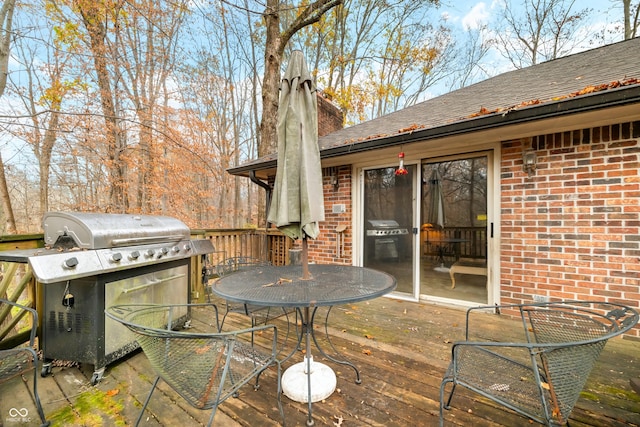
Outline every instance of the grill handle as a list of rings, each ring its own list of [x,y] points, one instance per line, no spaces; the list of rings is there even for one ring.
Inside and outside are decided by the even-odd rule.
[[[170,276],[159,280],[155,280],[146,284],[130,288],[124,289],[122,291],[123,294],[128,294],[128,293],[140,291],[152,286],[155,286],[161,283],[167,282],[172,280],[181,278],[186,276],[184,274],[180,274],[178,275]]]
[[[136,244],[140,244],[159,243],[170,241],[179,241],[184,239],[186,237],[183,235],[170,235],[166,236],[160,236],[138,237],[115,239],[110,240],[113,246],[131,246]]]

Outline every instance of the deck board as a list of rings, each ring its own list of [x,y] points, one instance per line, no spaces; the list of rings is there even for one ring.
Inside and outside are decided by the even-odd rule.
[[[450,356],[451,343],[463,339],[464,310],[433,305],[380,298],[372,301],[335,308],[331,311],[329,333],[335,346],[359,367],[363,384],[356,384],[352,368],[324,361],[336,371],[338,380],[337,391],[324,401],[313,404],[315,424],[319,426],[429,426],[438,424],[439,386]],[[133,425],[155,377],[143,353],[138,352],[108,366],[102,381],[94,387],[90,385],[92,367],[54,367],[51,376],[39,379],[39,388],[45,412],[49,416],[55,416],[64,408],[71,408],[76,415],[72,422],[65,421],[64,425]],[[606,346],[572,414],[572,427],[607,427],[640,426],[640,397],[629,388],[629,378],[640,377],[640,342],[613,338]],[[261,387],[256,392],[250,383],[242,388],[238,398],[231,398],[220,406],[213,425],[225,427],[276,426],[281,424],[276,402],[276,368],[271,368],[261,378]],[[489,427],[538,425],[461,388],[454,398],[452,410],[446,412],[446,426],[484,426]],[[141,426],[206,426],[210,413],[193,408],[161,382]],[[17,378],[0,385],[0,415],[5,425],[11,425],[7,420],[9,407],[27,407],[33,421],[30,425],[37,425],[35,408],[26,393],[29,383]],[[482,318],[483,331],[488,337],[497,335],[516,338],[517,321],[485,313]],[[293,402],[282,396],[288,426],[305,426],[307,404]],[[232,314],[224,325],[230,328],[247,326],[247,318]],[[92,398],[118,404],[85,408],[86,400]],[[284,368],[303,359],[303,353],[298,350]],[[283,318],[274,321],[284,334]],[[291,340],[284,351],[290,351],[293,347]],[[321,337],[324,329],[316,328],[316,333]],[[314,354],[315,360],[322,361],[320,355]],[[323,337],[320,343],[327,347]]]

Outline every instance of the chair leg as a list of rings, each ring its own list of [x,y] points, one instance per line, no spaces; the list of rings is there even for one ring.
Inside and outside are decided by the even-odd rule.
[[[440,388],[440,398],[439,419],[439,423],[440,427],[444,426],[444,409],[450,409],[450,405],[456,385],[454,381],[450,378],[445,378],[442,382]],[[445,404],[445,400],[444,398],[445,392],[445,388],[447,383],[452,383],[452,388]]]
[[[142,419],[143,416],[147,406],[156,387],[160,379],[159,375],[154,382],[145,402],[142,408],[139,416],[137,420],[135,425],[137,427]]]
[[[38,413],[42,422],[41,427],[46,427],[50,425],[50,421],[47,421],[42,407],[38,392],[37,381],[38,376],[37,361],[38,360],[37,355],[35,351],[31,351],[34,362],[33,376],[34,374],[33,383],[34,388],[33,393],[35,402]]]
[[[284,409],[283,410],[282,399],[282,392],[281,377],[282,379],[281,370],[282,370],[280,362],[276,360],[277,370],[277,396],[278,406],[281,418],[282,418],[282,427],[286,427]]]
[[[216,405],[212,408],[212,412],[209,421],[207,425],[207,427],[209,427],[213,425],[214,418],[217,411],[218,405]]]

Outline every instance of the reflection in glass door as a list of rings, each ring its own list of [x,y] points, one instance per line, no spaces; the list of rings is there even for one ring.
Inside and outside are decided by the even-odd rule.
[[[451,299],[482,303],[488,303],[487,258],[487,172],[488,158],[483,156],[433,163],[422,163],[420,250],[420,294],[431,297]]]
[[[414,265],[413,223],[414,213],[414,180],[416,169],[415,165],[406,166],[407,174],[396,175],[396,168],[384,168],[364,170],[364,208],[363,265],[372,268],[389,273],[396,277],[397,283],[396,292],[406,293],[414,295],[413,279]]]

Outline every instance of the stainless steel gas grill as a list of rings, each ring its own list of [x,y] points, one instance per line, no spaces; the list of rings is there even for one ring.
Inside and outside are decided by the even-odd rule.
[[[214,252],[213,245],[209,239],[191,240],[189,228],[179,220],[170,217],[141,215],[51,212],[45,215],[43,221],[45,248],[0,252],[0,261],[28,262],[39,283],[42,325],[40,340],[44,358],[42,376],[49,374],[52,360],[63,360],[94,365],[93,385],[101,379],[106,365],[136,349],[135,337],[128,329],[103,315],[105,308],[116,304],[147,303],[170,304],[185,304],[189,302],[190,257]]]
[[[400,237],[409,234],[408,228],[400,227],[398,222],[394,220],[367,220],[368,226],[366,232],[367,240],[366,249],[368,258],[372,257],[376,260],[392,259],[397,260],[399,256],[398,249],[400,246],[399,241]]]

